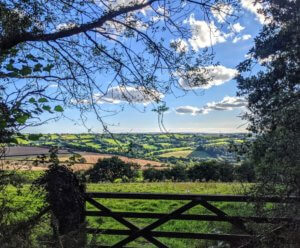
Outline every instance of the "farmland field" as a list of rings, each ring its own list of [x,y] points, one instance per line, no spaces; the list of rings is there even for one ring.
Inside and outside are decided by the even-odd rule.
[[[21,149],[13,149],[15,153],[22,154],[20,153],[24,152],[24,156],[16,155],[7,157],[5,160],[1,160],[0,165],[7,169],[33,170],[35,171],[39,170],[43,170],[48,169],[46,165],[42,166],[42,165],[33,166],[33,164],[25,160],[34,160],[36,154],[29,151],[35,152],[40,151],[41,153],[48,154],[48,149],[44,148],[36,147],[18,147]],[[112,154],[100,154],[94,153],[78,152],[85,161],[84,163],[77,163],[71,167],[75,171],[82,170],[86,170],[92,167],[98,160],[98,159],[109,158],[113,156]],[[148,167],[146,166],[150,164],[152,168],[162,168],[164,167],[161,162],[144,159],[134,158],[129,158],[125,156],[117,156],[122,160],[127,163],[129,162],[138,164],[142,170]],[[61,149],[61,153],[59,153],[59,160],[63,162],[67,160],[72,155]],[[17,148],[16,146],[12,148]]]
[[[191,193],[202,194],[238,194],[241,190],[241,185],[237,183],[183,183],[166,182],[162,183],[117,183],[87,184],[87,191],[92,192],[142,192],[165,193],[182,193],[187,194]],[[168,213],[183,205],[187,201],[143,200],[125,200],[103,199],[99,202],[115,211],[142,212],[149,212]],[[161,231],[196,232],[202,233],[209,232],[215,233],[222,232],[234,232],[229,224],[221,222],[216,223],[212,222],[205,222],[172,220],[155,230]],[[24,218],[34,213],[41,204],[41,199],[32,195],[32,193],[21,196],[17,196],[16,191],[10,188],[10,195],[14,195],[13,200],[17,205],[22,202],[23,210],[19,214],[15,214],[13,219]],[[182,239],[158,238],[168,246],[173,248],[196,247],[205,247],[218,244],[215,242],[210,242]],[[117,229],[122,229],[126,228],[112,219],[103,217],[88,217],[88,226],[93,227]],[[248,212],[246,204],[228,203],[219,203],[214,205],[218,207],[229,214],[241,214]],[[102,235],[98,235],[93,238],[102,245],[111,245],[122,238],[121,236]],[[137,226],[142,227],[154,221],[154,219],[128,219]],[[139,239],[131,244],[134,247],[152,247],[144,239]],[[206,210],[199,206],[188,211],[188,213],[201,214],[209,214]],[[87,210],[96,210],[87,204]],[[27,185],[22,191],[29,191]],[[37,232],[43,233],[43,230],[37,229]],[[44,225],[43,228],[46,229],[50,228]]]
[[[191,149],[189,150],[177,151],[164,153],[158,156],[163,157],[176,157],[174,158],[185,157],[183,158],[190,156],[190,154],[194,151]]]
[[[213,159],[233,161],[234,157],[228,150],[230,144],[240,144],[245,137],[245,134],[184,134],[174,133],[166,134],[146,133],[144,134],[113,134],[113,136],[106,134],[41,134],[39,139],[31,141],[28,138],[31,134],[24,134],[22,139],[16,136],[16,139],[19,144],[19,148],[11,148],[11,154],[20,154],[23,152],[28,155],[30,148],[35,155],[40,148],[40,153],[44,153],[44,150],[52,146],[57,146],[63,151],[67,150],[70,152],[90,152],[100,154],[112,154],[122,156],[161,162],[165,163],[171,158],[191,158],[200,160]],[[31,147],[26,150],[25,147]]]

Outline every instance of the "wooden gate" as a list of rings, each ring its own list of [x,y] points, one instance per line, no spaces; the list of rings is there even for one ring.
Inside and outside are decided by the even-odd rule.
[[[268,203],[278,203],[291,204],[296,202],[300,202],[300,198],[290,198],[282,200],[281,198],[275,197],[253,198],[248,196],[236,195],[206,195],[184,194],[163,194],[141,193],[118,193],[96,192],[85,194],[85,200],[98,209],[98,211],[85,211],[85,216],[94,216],[111,217],[128,228],[128,230],[91,228],[87,227],[87,233],[94,234],[123,235],[128,237],[109,247],[123,247],[141,236],[157,247],[161,247],[165,248],[168,247],[156,238],[159,237],[214,240],[227,241],[235,247],[251,247],[251,241],[255,238],[252,232],[246,228],[245,223],[249,222],[262,223],[281,223],[286,224],[292,221],[300,221],[290,218],[277,218],[255,217],[230,216],[220,209],[214,206],[211,202],[251,202],[258,201]],[[175,210],[169,213],[116,212],[112,211],[95,199],[110,199],[116,199],[167,200],[177,200],[188,201],[187,203]],[[153,230],[170,220],[185,220],[208,221],[217,221],[228,222],[239,229],[242,234],[226,234],[204,233],[179,232],[159,231]],[[125,218],[149,218],[157,220],[142,229],[138,227]],[[183,213],[198,205],[201,205],[212,213],[211,215],[187,214]],[[108,246],[99,246],[103,248]]]

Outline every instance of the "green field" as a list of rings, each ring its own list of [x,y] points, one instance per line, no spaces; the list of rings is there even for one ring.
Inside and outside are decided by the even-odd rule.
[[[182,157],[184,158],[189,156],[194,150],[190,149],[190,150],[177,151],[164,153],[158,156],[163,157],[173,157],[178,158]]]
[[[119,183],[87,184],[87,191],[92,192],[136,192],[171,193],[182,193],[186,194],[190,193],[203,194],[238,194],[242,188],[239,183],[183,183],[165,182],[163,183]],[[144,200],[127,200],[101,199],[100,202],[114,211],[147,212],[167,213],[178,208],[187,202],[186,201]],[[214,223],[210,222],[185,221],[173,220],[154,230],[161,231],[196,232],[202,233],[209,232],[213,233],[224,232],[234,232],[230,224],[219,222]],[[42,199],[29,191],[29,184],[22,189],[23,194],[19,194],[14,188],[10,187],[7,193],[6,197],[11,200],[11,205],[17,205],[21,207],[20,211],[10,217],[10,222],[19,219],[23,219],[33,214],[42,203]],[[216,242],[181,239],[158,238],[168,246],[173,248],[196,247],[206,247],[217,244]],[[125,227],[110,218],[101,217],[87,217],[88,226],[93,227],[117,229],[127,229]],[[247,206],[242,203],[219,203],[214,205],[219,207],[228,214],[233,214],[240,215],[247,212]],[[116,242],[122,238],[121,236],[98,235],[93,238],[102,245],[110,245]],[[128,219],[137,226],[142,227],[154,221],[154,219]],[[41,227],[36,229],[34,236],[44,235],[50,228],[46,221]],[[141,238],[131,244],[130,247],[154,247]],[[188,211],[188,213],[201,214],[211,214],[200,205]],[[91,206],[87,205],[88,210],[95,209]],[[93,236],[89,236],[90,241]]]
[[[159,157],[166,158],[172,157],[179,158],[210,158],[209,154],[203,151],[199,151],[191,149],[186,150],[178,151],[164,153],[160,155],[159,156]]]
[[[57,146],[65,149],[68,148],[72,150],[90,152],[115,154],[132,157],[159,161],[167,164],[173,158],[196,159],[204,160],[202,159],[211,158],[232,161],[234,160],[234,155],[227,152],[229,144],[237,143],[241,143],[246,136],[243,134],[196,134],[198,133],[190,134],[173,133],[163,134],[156,133],[150,134],[113,134],[113,136],[108,134],[86,134],[41,134],[39,140],[20,139],[20,137],[16,137],[19,145],[32,146]],[[29,134],[25,134],[24,137],[29,137]]]
[[[172,193],[181,193],[185,194],[189,193],[204,194],[238,194],[241,188],[239,184],[233,183],[181,183],[166,182],[162,183],[142,183],[114,184],[88,184],[87,191],[104,192],[141,192]],[[101,199],[100,202],[104,205],[115,211],[162,213],[168,213],[178,208],[188,201],[145,200],[127,200]],[[233,231],[230,224],[220,222],[216,223],[209,222],[187,221],[171,220],[155,230],[160,231],[195,232],[210,232],[215,233],[225,231],[229,232]],[[216,245],[216,242],[206,241],[200,241],[181,239],[158,238],[169,247],[206,247],[206,245]],[[89,226],[112,229],[128,229],[112,219],[103,217],[102,218],[88,217]],[[236,214],[240,214],[246,212],[246,208],[245,204],[229,203],[219,203],[214,205],[219,207],[227,213]],[[102,245],[110,245],[122,239],[122,236],[100,235],[96,239]],[[156,220],[153,219],[128,219],[134,224],[142,228]],[[200,205],[186,212],[192,214],[211,214]],[[154,247],[141,238],[131,244],[132,247]],[[91,206],[87,205],[88,210],[97,210]]]

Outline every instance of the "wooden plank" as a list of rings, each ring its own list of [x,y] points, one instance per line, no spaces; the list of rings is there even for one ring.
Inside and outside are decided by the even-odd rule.
[[[122,199],[143,199],[148,200],[146,199],[153,200],[157,199],[164,200],[191,200],[202,199],[206,201],[225,202],[253,202],[258,201],[274,203],[287,203],[300,202],[300,197],[296,197],[284,198],[270,196],[268,197],[261,197],[257,198],[244,195],[219,195],[197,194],[173,194],[151,193],[139,193],[107,192],[88,192],[87,195],[92,198],[99,198]]]
[[[229,234],[212,234],[200,233],[178,232],[156,231],[149,231],[150,236],[159,237],[177,238],[184,239],[196,239],[217,240],[230,241],[247,240],[251,239],[254,237],[251,235]],[[94,233],[110,235],[132,235],[135,233],[130,230],[108,229],[98,229],[88,228],[86,233],[90,233],[94,234]],[[119,246],[117,247],[121,247],[123,246]],[[114,247],[116,246],[111,246]]]
[[[207,201],[201,200],[200,203],[202,206],[214,213],[218,216],[223,218],[229,216],[226,213],[209,203]],[[238,220],[229,220],[229,222],[233,225],[237,227],[241,230],[247,233],[250,233],[251,235],[251,232],[247,230],[245,226],[243,221],[240,219]]]
[[[276,218],[258,217],[254,217],[232,216],[226,216],[220,217],[222,216],[208,215],[186,214],[182,214],[171,219],[177,220],[181,220],[216,221],[224,221],[224,222],[241,220],[245,222],[266,223],[271,223],[292,222],[300,222],[300,219],[286,218]],[[169,214],[163,213],[153,213],[131,212],[120,212],[114,211],[115,214],[121,217],[126,218],[146,218],[159,219]],[[103,212],[99,211],[86,211],[85,214],[87,216],[111,217],[110,213]]]
[[[112,211],[101,204],[93,199],[86,196],[85,197],[86,201],[87,201],[102,211],[108,214],[110,214],[110,217],[114,218],[114,219],[127,227],[132,230],[137,232],[141,230],[140,229],[130,222],[124,219],[113,212]],[[157,240],[151,236],[150,236],[146,234],[141,236],[145,237],[144,238],[150,242],[158,247],[165,248],[169,248],[166,246],[158,240]]]
[[[130,235],[130,236],[119,242],[113,246],[111,247],[122,247],[132,241],[136,239],[146,233],[150,233],[148,232],[158,227],[170,220],[172,217],[177,216],[197,205],[199,204],[199,201],[197,199],[186,204],[174,211],[167,215],[162,218],[159,219],[151,224],[140,230]]]

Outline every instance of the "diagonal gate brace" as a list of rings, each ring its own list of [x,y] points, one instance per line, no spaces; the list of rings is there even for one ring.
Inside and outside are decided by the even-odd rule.
[[[110,217],[114,218],[114,219],[130,229],[135,232],[137,232],[141,230],[136,226],[130,222],[120,216],[101,204],[93,199],[87,196],[85,196],[86,201],[87,201],[97,208],[103,212],[108,213]],[[146,233],[142,235],[144,238],[153,244],[157,247],[162,248],[168,248],[167,246],[162,243],[158,240],[151,236]],[[123,246],[119,246],[117,247],[121,247]]]
[[[204,200],[202,200],[198,203],[204,207],[218,216],[223,218],[229,216],[226,213],[216,207]],[[241,230],[247,233],[252,234],[249,230],[247,230],[242,220],[228,220],[231,224],[237,227]]]
[[[200,203],[200,202],[201,201],[196,199],[188,203],[176,210],[168,214],[149,225],[144,228],[141,229],[128,236],[128,237],[122,240],[116,244],[111,247],[115,248],[124,247],[125,245],[134,240],[142,236],[149,234],[151,230],[152,230],[160,226],[173,218],[178,216],[197,205]]]

